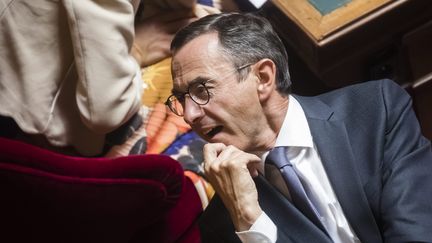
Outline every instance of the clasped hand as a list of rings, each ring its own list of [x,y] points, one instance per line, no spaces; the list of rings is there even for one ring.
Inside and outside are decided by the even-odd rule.
[[[227,146],[221,143],[215,143],[213,144],[206,144],[203,151],[204,155],[204,170],[207,178],[215,190],[222,200],[229,212],[232,220],[237,231],[241,231],[248,230],[262,213],[262,211],[258,203],[258,196],[255,184],[252,178],[258,175],[258,167],[261,160],[257,155],[244,152],[231,145]]]

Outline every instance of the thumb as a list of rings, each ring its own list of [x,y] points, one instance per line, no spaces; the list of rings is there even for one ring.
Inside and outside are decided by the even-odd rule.
[[[247,165],[247,167],[251,176],[253,177],[257,177],[259,174],[259,169],[262,165],[261,160],[258,156],[254,155],[251,154],[251,158],[252,157]]]

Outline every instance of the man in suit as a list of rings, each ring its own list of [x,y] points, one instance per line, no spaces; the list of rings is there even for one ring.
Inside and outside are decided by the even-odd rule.
[[[178,32],[171,45],[173,56],[173,95],[165,102],[175,114],[182,116],[195,132],[209,142],[204,148],[204,169],[217,194],[205,211],[200,221],[203,242],[427,242],[432,242],[432,176],[432,155],[430,142],[422,136],[408,95],[396,84],[388,80],[373,81],[351,86],[314,97],[303,97],[291,94],[286,50],[267,20],[250,14],[225,13],[202,18]],[[278,160],[286,160],[283,166],[270,170]],[[297,179],[297,184],[289,182]]]

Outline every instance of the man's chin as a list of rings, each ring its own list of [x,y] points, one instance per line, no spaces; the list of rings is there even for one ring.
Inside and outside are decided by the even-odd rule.
[[[231,138],[224,137],[226,138],[215,138],[211,140],[211,143],[221,143],[227,146],[231,145],[243,151],[244,151],[244,146],[243,146],[240,144],[235,142],[238,142],[238,139],[229,137]]]
[[[207,139],[207,142],[212,143],[221,143],[227,145],[230,145],[228,144],[227,144],[227,140],[222,139],[218,139],[213,137],[214,138]]]
[[[203,139],[210,143],[221,143],[227,146],[230,145],[234,146],[239,149],[244,150],[244,146],[240,145],[242,144],[235,143],[241,140],[239,138],[223,132],[222,131],[218,133],[211,137],[207,136],[202,136]]]
[[[210,143],[221,143],[227,145],[233,145],[232,141],[234,141],[223,134],[216,134],[216,135],[212,137],[207,140]]]

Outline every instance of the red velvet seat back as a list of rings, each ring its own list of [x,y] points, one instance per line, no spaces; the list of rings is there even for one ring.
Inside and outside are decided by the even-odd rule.
[[[149,155],[133,156],[114,159],[69,157],[51,152],[26,144],[6,139],[0,138],[0,242],[176,242],[185,237],[195,242],[199,241],[198,232],[194,223],[201,210],[200,202],[191,182],[185,178],[180,165],[169,157],[158,155]]]

